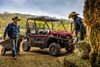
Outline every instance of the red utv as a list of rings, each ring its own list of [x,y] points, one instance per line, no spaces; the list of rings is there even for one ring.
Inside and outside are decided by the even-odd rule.
[[[25,51],[29,51],[31,47],[38,47],[42,49],[45,48],[49,48],[49,53],[54,56],[60,54],[61,49],[64,48],[68,51],[66,52],[73,52],[74,49],[73,38],[71,34],[67,32],[67,31],[62,21],[58,19],[49,17],[47,17],[41,16],[43,17],[28,18],[26,24],[26,40],[24,40],[24,42],[22,44],[22,49]],[[54,31],[53,26],[54,28],[54,23],[58,23],[56,22],[60,22],[65,31]],[[44,23],[44,27],[43,25],[41,29],[41,26],[38,24],[37,26],[37,22],[40,22],[38,21],[43,21],[40,23]],[[51,22],[51,26],[50,24]]]

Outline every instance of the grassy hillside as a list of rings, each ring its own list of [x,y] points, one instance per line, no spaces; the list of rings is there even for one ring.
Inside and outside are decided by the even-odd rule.
[[[20,22],[19,20],[19,24],[21,25],[21,28],[24,28],[25,26],[26,19],[30,17],[35,17],[32,15],[22,14],[14,13],[10,13],[8,14],[0,14],[0,27],[5,27],[8,23],[12,22],[12,18],[16,16],[18,16],[21,20]]]
[[[16,13],[10,13],[6,14],[0,14],[0,27],[6,27],[7,24],[11,22],[12,22],[12,18],[16,16],[18,16],[21,20],[20,19],[19,23],[21,26],[21,28],[25,28],[25,23],[27,18],[35,17],[35,15],[22,14]],[[57,25],[60,26],[62,25],[58,23]],[[64,21],[68,22],[65,20],[64,20]],[[41,23],[40,21],[39,24]],[[65,22],[64,24],[66,24]],[[60,27],[60,29],[61,29],[61,28]]]

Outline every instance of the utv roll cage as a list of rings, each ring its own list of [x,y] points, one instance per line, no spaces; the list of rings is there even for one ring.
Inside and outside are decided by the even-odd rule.
[[[45,22],[45,23],[47,26],[50,32],[51,30],[47,22],[51,22],[52,24],[51,23],[52,27],[52,31],[53,29],[53,22],[61,22],[62,25],[65,31],[67,32],[67,31],[64,25],[62,20],[60,19],[58,19],[54,17],[52,18],[53,17],[43,16],[38,16],[40,17],[28,18],[26,23],[26,27],[28,27],[28,22],[29,20],[33,20],[36,27],[36,21],[41,21]]]

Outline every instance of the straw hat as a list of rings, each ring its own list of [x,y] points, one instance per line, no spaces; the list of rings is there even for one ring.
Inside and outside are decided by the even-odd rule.
[[[79,14],[75,12],[71,12],[68,17],[68,18],[72,18],[72,16],[79,15]]]
[[[17,16],[13,18],[12,19],[12,20],[17,19],[18,19],[19,22],[20,20]]]

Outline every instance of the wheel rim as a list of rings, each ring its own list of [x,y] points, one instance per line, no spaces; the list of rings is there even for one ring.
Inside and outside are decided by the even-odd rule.
[[[57,53],[57,48],[55,46],[51,46],[50,48],[50,52],[53,56],[54,55]]]
[[[25,41],[22,46],[23,50],[26,50],[27,48],[27,42]]]

